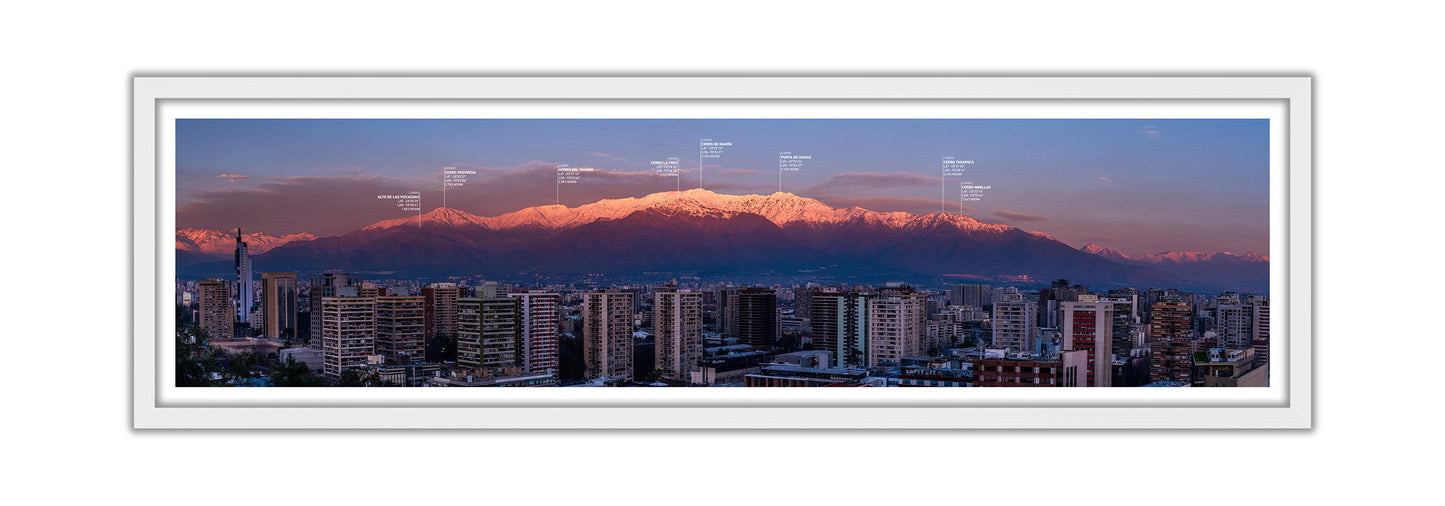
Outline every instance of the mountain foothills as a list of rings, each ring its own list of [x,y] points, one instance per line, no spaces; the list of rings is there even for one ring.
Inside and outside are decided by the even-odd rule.
[[[318,238],[307,234],[279,237],[259,235],[250,248],[257,271],[319,271],[331,269],[413,276],[480,275],[504,279],[527,277],[546,279],[600,275],[634,279],[694,275],[758,280],[804,279],[822,282],[920,281],[941,279],[1026,283],[1065,278],[1102,287],[1120,285],[1250,289],[1267,289],[1267,261],[1259,279],[1237,279],[1222,285],[1209,277],[1183,276],[1172,264],[1147,262],[1096,247],[1079,251],[1044,234],[1004,225],[986,224],[960,214],[876,212],[856,207],[837,209],[816,200],[786,193],[738,196],[696,189],[634,198],[603,200],[573,208],[557,205],[532,207],[494,217],[481,217],[452,208],[438,208],[422,215],[386,220],[339,236]],[[183,229],[177,232],[177,274],[199,276],[229,273],[229,263],[195,255],[216,250],[205,231]],[[235,245],[232,234],[224,246],[227,253]]]

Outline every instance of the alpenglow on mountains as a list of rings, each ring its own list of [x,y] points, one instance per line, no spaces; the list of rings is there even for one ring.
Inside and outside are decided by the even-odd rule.
[[[610,199],[575,207],[552,205],[531,207],[492,218],[441,207],[421,215],[385,220],[339,236],[289,241],[254,257],[255,269],[317,272],[330,269],[408,276],[478,275],[514,280],[598,276],[640,280],[695,275],[761,282],[769,279],[869,283],[892,280],[1031,283],[1063,278],[1099,286],[1189,286],[1191,281],[1150,266],[1125,264],[1075,249],[1046,235],[1009,226],[983,223],[964,215],[941,213],[874,212],[860,208],[834,208],[816,200],[785,193],[740,196],[695,189],[679,192],[661,192],[638,198]],[[184,274],[205,275],[224,266],[201,263],[177,268]]]

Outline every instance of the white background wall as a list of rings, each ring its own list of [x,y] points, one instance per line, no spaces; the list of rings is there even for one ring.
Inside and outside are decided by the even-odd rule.
[[[1046,2],[1010,7],[944,7],[909,1],[789,8],[781,2],[656,2],[623,7],[607,1],[529,7],[343,2],[304,6],[294,1],[231,2],[11,3],[4,16],[3,138],[5,330],[3,457],[7,497],[30,502],[85,503],[135,498],[144,503],[255,504],[303,496],[320,503],[430,502],[431,495],[477,503],[547,504],[557,501],[711,503],[768,495],[856,502],[962,503],[1013,496],[1026,503],[1064,494],[1090,503],[1205,502],[1211,495],[1278,505],[1291,498],[1388,504],[1422,493],[1438,481],[1439,311],[1425,311],[1438,280],[1440,88],[1437,25],[1413,3],[1375,1],[1352,9],[1246,2]],[[1317,428],[1307,432],[921,432],[897,434],[334,432],[133,432],[129,427],[127,287],[128,207],[128,77],[134,73],[548,73],[669,71],[1100,74],[1309,73],[1317,77]],[[1363,301],[1396,295],[1410,309],[1398,320],[1373,320]],[[69,300],[113,296],[115,304],[85,314],[69,310]],[[432,463],[418,466],[381,457],[389,449],[431,454]],[[764,464],[759,454],[797,452],[792,465]],[[1102,456],[1083,466],[1062,464],[1064,454]],[[1388,368],[1370,365],[1388,353]]]

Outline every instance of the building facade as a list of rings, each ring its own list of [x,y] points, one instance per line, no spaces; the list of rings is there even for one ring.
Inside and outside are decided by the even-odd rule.
[[[1032,301],[1014,300],[995,302],[994,309],[994,317],[992,321],[993,338],[993,347],[1031,353],[1037,352],[1037,337],[1038,333],[1037,320],[1037,303]]]
[[[299,337],[297,325],[298,311],[297,298],[297,272],[265,272],[261,274],[262,286],[261,296],[262,326],[262,335],[268,338]]]
[[[469,297],[458,299],[457,334],[458,366],[472,368],[494,368],[517,364],[517,344],[521,336],[520,300],[510,297],[490,297],[486,298]]]
[[[611,290],[583,294],[583,345],[584,377],[588,379],[606,378],[611,379],[633,380],[633,294],[625,291]]]
[[[1152,305],[1149,345],[1151,349],[1151,378],[1154,382],[1167,381],[1183,382],[1187,383],[1191,381],[1193,361],[1192,354],[1194,348],[1192,327],[1193,311],[1191,305],[1185,302],[1174,300],[1167,300]]]
[[[388,295],[375,297],[376,323],[376,353],[382,355],[388,364],[402,364],[421,360],[425,357],[424,334],[424,301],[421,295]]]
[[[327,297],[320,300],[321,306],[320,316],[323,363],[323,372],[325,376],[334,380],[339,379],[343,370],[361,367],[368,364],[368,357],[375,354],[375,300],[370,298],[352,297]]]
[[[211,338],[231,338],[234,334],[235,311],[232,302],[231,283],[225,280],[213,279],[206,279],[199,282],[199,304],[198,321],[201,329],[205,331]]]
[[[775,290],[759,288],[738,290],[735,300],[736,325],[731,334],[738,337],[740,343],[761,347],[769,347],[776,343],[780,335],[780,325]]]
[[[674,381],[691,381],[690,373],[702,357],[702,294],[670,285],[654,289],[655,368],[659,370],[663,379]]]
[[[339,289],[348,287],[359,286],[362,281],[361,277],[343,273],[326,273],[321,276],[314,276],[310,278],[309,289],[309,307],[310,327],[308,335],[313,339],[319,339],[322,334],[322,301],[326,298],[339,296]]]
[[[1060,349],[1068,351],[1083,351],[1086,355],[1086,370],[1084,386],[1091,387],[1110,387],[1113,375],[1112,367],[1113,359],[1112,346],[1114,341],[1112,332],[1115,304],[1111,302],[1101,302],[1093,295],[1079,295],[1080,301],[1062,303],[1063,318],[1061,332],[1062,343]]]
[[[897,293],[893,294],[881,294],[871,299],[868,304],[867,359],[868,367],[881,367],[899,364],[904,357],[918,356],[925,353],[924,343],[926,332],[926,299],[923,294],[913,293]]]
[[[518,354],[518,363],[527,373],[557,375],[559,368],[559,324],[561,299],[560,294],[534,290],[534,291],[512,293],[508,295],[518,300],[520,315],[520,341],[517,346]]]
[[[248,250],[248,244],[243,240],[240,228],[238,228],[234,256],[234,263],[236,278],[234,290],[235,302],[235,321],[239,323],[250,323],[250,314],[255,303],[254,294],[254,287],[252,283],[251,259]]]

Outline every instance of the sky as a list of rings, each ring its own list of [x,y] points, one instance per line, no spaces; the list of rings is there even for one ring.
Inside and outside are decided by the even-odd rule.
[[[1044,232],[1076,248],[1091,242],[1132,255],[1174,251],[1227,251],[1268,255],[1269,169],[1268,119],[183,119],[177,120],[177,228],[245,229],[275,235],[306,233],[335,236],[382,220],[408,215],[377,196],[422,191],[422,211],[445,206],[483,216],[494,216],[530,206],[560,204],[573,207],[598,200],[701,187],[723,194],[770,194],[782,190],[839,207],[857,206],[876,211],[961,212],[982,221]],[[448,167],[472,172],[461,186],[443,189],[442,171]],[[730,142],[716,158],[698,159],[701,139]],[[589,168],[574,184],[557,184],[560,165]],[[808,156],[798,170],[779,174],[780,153]],[[959,176],[941,174],[943,157],[972,161]],[[987,186],[979,200],[960,202],[960,182]],[[652,162],[678,158],[678,176],[660,175]]]

